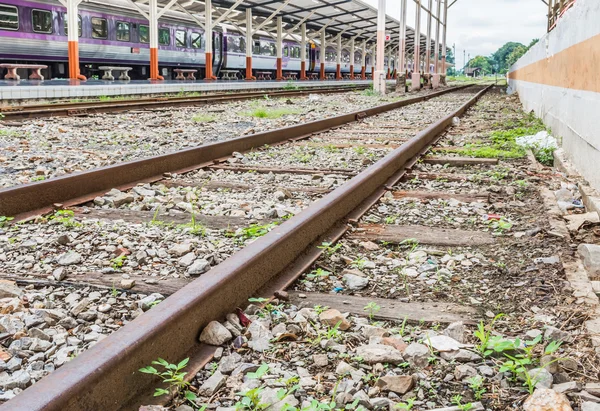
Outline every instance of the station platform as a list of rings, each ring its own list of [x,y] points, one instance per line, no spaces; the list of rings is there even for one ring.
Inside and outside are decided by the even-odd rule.
[[[106,96],[133,95],[144,95],[187,92],[213,92],[240,91],[290,88],[290,82],[286,81],[206,81],[202,80],[192,81],[178,81],[174,80],[156,81],[141,80],[123,81],[90,80],[86,81],[63,79],[53,79],[44,81],[30,80],[0,80],[0,101],[15,100],[64,98],[84,98]],[[373,80],[339,80],[317,81],[294,81],[293,84],[303,89],[330,87],[345,85],[349,86],[354,85],[371,84]],[[388,84],[394,84],[396,80],[389,80]]]

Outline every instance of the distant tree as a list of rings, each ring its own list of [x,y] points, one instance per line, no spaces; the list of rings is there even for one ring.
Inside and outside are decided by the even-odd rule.
[[[507,67],[509,68],[521,58],[528,50],[528,48],[524,46],[516,46],[506,60]]]
[[[486,73],[491,73],[492,71],[492,67],[490,63],[489,59],[483,56],[480,55],[475,57],[469,61],[468,66],[470,68],[480,68]]]
[[[508,42],[498,49],[496,52],[492,54],[491,58],[493,62],[494,69],[499,73],[505,73],[511,65],[507,65],[507,58],[513,51],[517,46],[525,47],[522,43],[512,42]]]
[[[529,49],[539,42],[539,39],[533,39],[528,46],[528,50]]]
[[[448,48],[447,51],[447,59],[446,59],[448,63],[450,63],[454,64],[455,62],[455,57],[453,53],[453,49],[452,48]]]

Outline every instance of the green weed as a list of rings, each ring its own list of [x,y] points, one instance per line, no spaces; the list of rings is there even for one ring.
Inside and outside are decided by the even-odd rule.
[[[189,357],[176,364],[172,364],[161,358],[157,360],[152,362],[152,364],[162,367],[164,371],[159,371],[154,367],[152,365],[139,369],[140,372],[147,374],[154,375],[162,379],[162,382],[167,384],[167,388],[156,388],[154,394],[155,397],[171,394],[174,394],[176,403],[180,401],[183,402],[188,402],[195,406],[196,396],[193,392],[189,390],[190,383],[184,380],[187,373],[183,371],[189,361]]]

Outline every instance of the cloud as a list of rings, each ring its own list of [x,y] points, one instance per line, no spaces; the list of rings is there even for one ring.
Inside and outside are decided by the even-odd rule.
[[[457,64],[462,65],[463,49],[473,57],[477,55],[488,55],[494,52],[508,41],[520,42],[527,45],[533,38],[541,38],[546,32],[547,19],[546,21],[547,6],[539,0],[460,0],[448,10],[448,24],[447,43],[450,48],[455,44],[458,60]],[[400,0],[387,0],[387,14],[399,18],[400,14]],[[413,0],[408,0],[408,25],[414,28],[416,6]],[[422,15],[421,32],[426,33],[426,20],[424,11]],[[364,0],[370,4],[377,8],[377,0]],[[421,0],[427,8],[428,0]],[[434,10],[436,9],[434,0]]]

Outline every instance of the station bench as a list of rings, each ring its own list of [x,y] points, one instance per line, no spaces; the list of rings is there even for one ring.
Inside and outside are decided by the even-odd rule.
[[[173,70],[176,74],[177,72],[176,80],[196,80],[195,74],[199,70],[193,69],[182,69],[178,68]],[[188,74],[185,77],[184,74]]]
[[[224,80],[238,80],[238,71],[236,70],[221,70],[222,75],[221,79]]]
[[[104,71],[105,73],[103,77],[101,78],[104,80],[114,80],[114,76],[112,75],[112,71],[122,72],[121,73],[119,77],[119,80],[124,80],[128,81],[132,79],[128,76],[128,72],[132,70],[132,67],[128,67],[106,66],[102,66],[98,68]]]
[[[46,69],[49,67],[46,65],[24,64],[11,64],[3,63],[5,64],[0,64],[0,68],[6,68],[8,71],[6,75],[5,74],[5,79],[20,80],[20,77],[17,73],[17,69],[30,69],[33,71],[29,77],[30,80],[44,80],[44,76],[40,73],[41,69]]]
[[[298,73],[296,72],[288,72],[286,77],[286,80],[297,80]]]
[[[351,78],[351,73],[343,73],[343,78],[347,80],[350,80]]]
[[[258,75],[257,78],[259,80],[271,80],[271,72],[267,71],[258,71],[257,74]]]
[[[319,78],[319,73],[315,72],[310,73],[310,77],[309,75],[310,80],[318,80]]]
[[[336,74],[334,73],[326,73],[326,79],[329,80],[335,80],[335,78]]]

